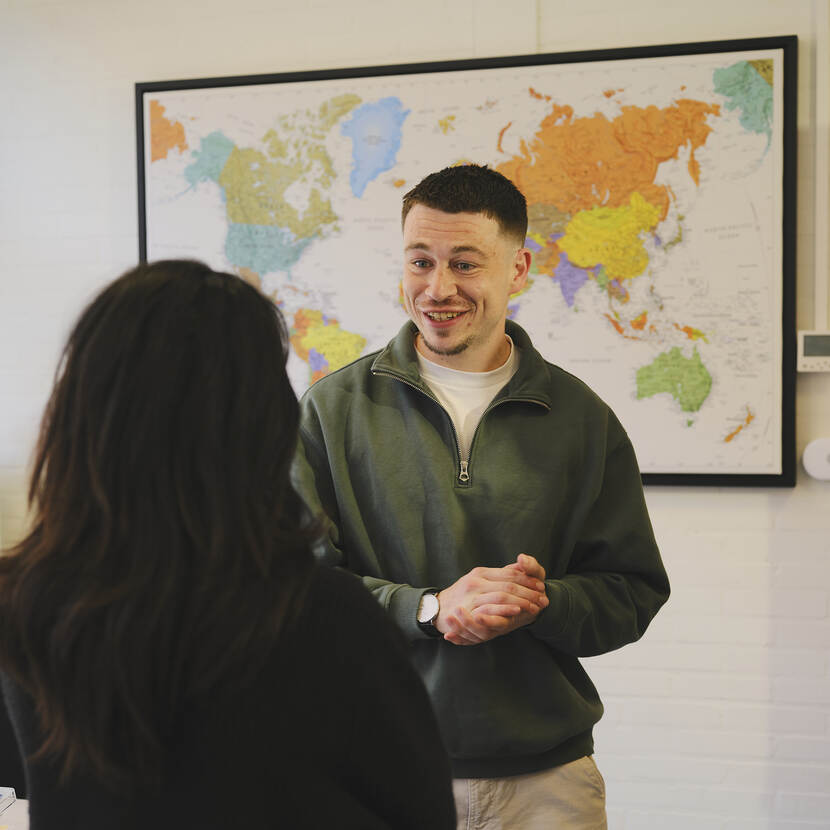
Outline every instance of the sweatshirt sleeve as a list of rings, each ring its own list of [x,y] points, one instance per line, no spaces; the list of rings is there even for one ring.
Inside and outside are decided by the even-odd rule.
[[[340,531],[335,488],[325,452],[321,444],[313,435],[315,420],[309,412],[304,411],[300,429],[298,445],[292,467],[292,484],[312,514],[322,521],[324,531],[314,548],[315,557],[325,565],[351,570],[347,551],[342,544]],[[431,639],[417,626],[417,611],[422,595],[428,590],[438,590],[435,586],[416,587],[375,577],[358,575],[366,587],[397,624],[407,640],[412,641]]]
[[[607,453],[599,492],[587,512],[572,552],[567,573],[560,578],[545,580],[550,604],[528,628],[532,634],[558,650],[574,656],[593,656],[614,650],[640,638],[653,618],[669,597],[669,582],[657,546],[647,511],[636,456],[628,438],[623,432],[621,440]]]

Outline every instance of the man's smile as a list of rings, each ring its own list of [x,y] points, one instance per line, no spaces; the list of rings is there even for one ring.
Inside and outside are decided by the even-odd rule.
[[[453,319],[466,312],[462,311],[440,312],[434,311],[436,312],[424,312],[431,320],[438,321],[443,321]]]

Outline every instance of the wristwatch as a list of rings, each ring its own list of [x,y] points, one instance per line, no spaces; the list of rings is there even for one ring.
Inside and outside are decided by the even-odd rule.
[[[419,603],[417,614],[417,624],[422,631],[429,636],[439,638],[444,637],[436,627],[436,623],[440,608],[437,593],[433,591],[428,591],[423,594]]]

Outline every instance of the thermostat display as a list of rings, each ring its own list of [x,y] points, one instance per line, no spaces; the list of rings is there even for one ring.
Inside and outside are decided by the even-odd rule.
[[[830,372],[830,331],[798,331],[797,370],[801,372]]]

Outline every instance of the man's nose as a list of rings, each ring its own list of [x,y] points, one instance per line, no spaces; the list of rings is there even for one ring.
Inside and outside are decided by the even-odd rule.
[[[434,270],[428,282],[426,290],[427,296],[432,300],[438,302],[444,301],[456,293],[455,279],[454,274],[449,266],[437,265]]]

